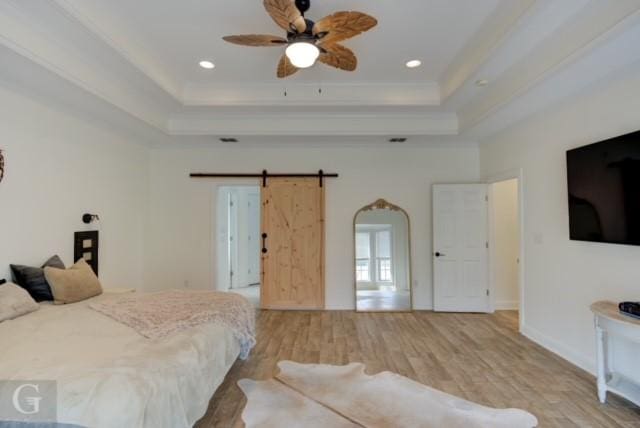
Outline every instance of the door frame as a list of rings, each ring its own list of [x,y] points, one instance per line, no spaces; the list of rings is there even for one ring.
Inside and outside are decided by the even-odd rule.
[[[516,168],[494,174],[488,175],[485,180],[488,186],[489,208],[488,206],[489,248],[489,269],[490,311],[495,312],[495,255],[494,251],[495,247],[495,231],[493,226],[495,218],[495,214],[493,208],[493,184],[500,182],[514,179],[518,179],[518,202],[517,200],[518,209],[519,246],[518,283],[519,297],[518,302],[519,324],[519,332],[523,328],[525,321],[525,248],[524,229],[525,221],[524,198],[524,176],[522,168]]]

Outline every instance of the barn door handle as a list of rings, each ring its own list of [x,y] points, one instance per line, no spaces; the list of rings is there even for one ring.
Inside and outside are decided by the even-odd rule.
[[[264,233],[262,235],[262,253],[265,254],[266,254],[268,250],[267,251],[266,244],[267,235],[268,234]]]

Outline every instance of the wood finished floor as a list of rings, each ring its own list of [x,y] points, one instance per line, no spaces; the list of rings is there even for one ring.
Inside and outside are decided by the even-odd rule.
[[[259,313],[257,324],[257,345],[247,361],[237,361],[212,399],[206,414],[195,427],[242,427],[241,413],[247,400],[235,383],[242,378],[267,379],[273,376],[278,360],[290,360],[306,363],[324,363],[341,365],[351,362],[364,362],[370,375],[387,369],[441,390],[478,403],[494,407],[518,407],[537,415],[541,427],[640,427],[640,409],[628,402],[610,394],[606,406],[598,402],[593,377],[518,334],[517,329],[517,311],[501,311],[494,314],[447,314],[427,312],[400,313],[308,312],[263,311]]]
[[[356,294],[356,302],[357,308],[361,311],[408,311],[411,307],[411,297],[409,291],[365,290],[358,290]]]

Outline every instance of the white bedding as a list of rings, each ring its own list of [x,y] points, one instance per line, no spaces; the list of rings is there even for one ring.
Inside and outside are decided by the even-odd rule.
[[[194,327],[161,340],[146,339],[130,328],[89,308],[90,303],[120,295],[106,292],[102,295],[82,302],[61,306],[42,304],[39,310],[16,319],[0,323],[0,342],[3,348],[0,364],[0,379],[31,380],[56,380],[58,384],[58,422],[77,424],[90,427],[138,427],[169,428],[190,427],[205,413],[211,397],[238,356],[240,347],[230,330],[210,323]]]

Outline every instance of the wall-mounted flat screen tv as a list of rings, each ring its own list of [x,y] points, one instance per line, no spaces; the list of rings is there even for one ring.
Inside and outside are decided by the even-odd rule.
[[[574,240],[633,245],[640,245],[640,130],[593,144],[567,151],[567,165],[569,204],[570,238]]]

